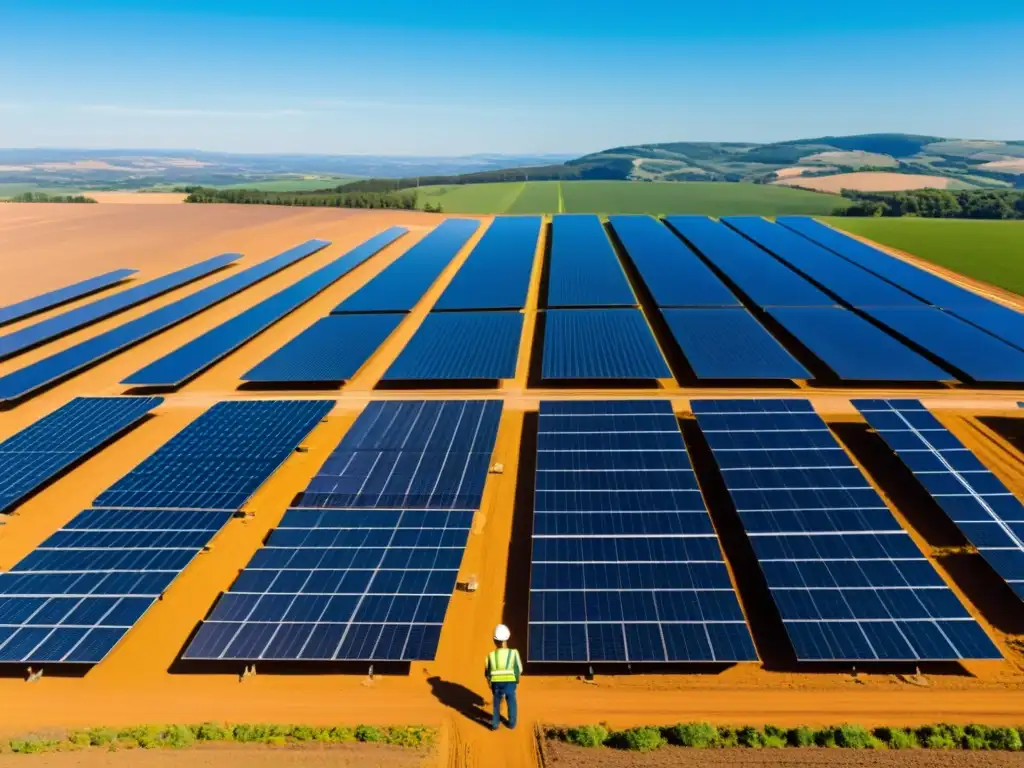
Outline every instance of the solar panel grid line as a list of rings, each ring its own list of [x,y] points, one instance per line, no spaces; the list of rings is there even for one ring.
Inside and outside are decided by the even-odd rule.
[[[493,221],[433,307],[431,311],[496,310],[522,310],[525,306],[542,225],[542,216],[497,216]],[[499,272],[502,279],[494,279]]]
[[[542,358],[542,379],[648,379],[671,378],[671,373],[645,318],[639,309],[620,309],[584,309],[550,310],[546,312]]]
[[[242,258],[239,253],[226,253],[203,261],[76,308],[0,337],[0,359],[6,358],[128,309],[206,276]]]
[[[800,432],[817,433],[839,446],[808,402],[755,400],[747,401],[692,401],[691,407],[708,441],[739,515],[800,660],[908,660],[974,658],[1000,658],[998,651],[888,510],[862,474],[847,457],[849,481],[833,489],[798,482],[791,469],[751,470],[743,466],[723,467],[719,452],[726,441],[735,440],[732,431],[741,426],[750,437],[742,439],[751,451],[761,451],[763,436],[775,433],[789,421],[802,429],[788,432],[794,440]],[[837,506],[853,510],[857,517],[836,518]],[[753,490],[743,484],[743,472],[759,479]],[[772,529],[750,530],[757,520],[771,521]],[[869,523],[866,515],[870,509],[878,524]]]
[[[0,308],[0,325],[16,322],[117,285],[138,271],[134,269],[118,269],[20,301]]]
[[[151,386],[179,386],[231,353],[306,303],[406,234],[408,230],[402,227],[391,227],[368,240],[293,284],[135,372],[120,383]]]
[[[556,214],[552,220],[547,301],[548,308],[616,307],[635,307],[637,301],[623,269],[598,217],[590,214]]]
[[[311,240],[191,294],[110,330],[0,377],[0,402],[21,399],[84,368],[97,363],[128,347],[147,339],[217,304],[326,246],[326,241]]]
[[[480,225],[480,221],[467,219],[446,219],[427,235],[358,290],[333,309],[332,313],[410,312],[474,234]]]

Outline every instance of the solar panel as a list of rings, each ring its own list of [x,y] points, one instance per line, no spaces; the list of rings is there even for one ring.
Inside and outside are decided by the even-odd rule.
[[[485,380],[514,378],[515,374],[524,316],[518,312],[473,312],[443,313],[431,312],[384,376],[383,380]]]
[[[498,216],[492,223],[434,306],[434,311],[483,309],[521,309],[525,307],[542,221],[540,216]]]
[[[234,317],[122,380],[124,384],[155,386],[179,386],[232,352],[308,301],[405,234],[407,230],[402,227],[391,227],[285,289]]]
[[[243,376],[243,381],[263,383],[306,382],[339,382],[351,379],[383,342],[405,318],[406,314],[333,315],[323,318],[273,353]]]
[[[636,268],[651,295],[659,307],[740,307],[740,302],[703,261],[695,254],[669,229],[652,217],[640,215],[617,215],[609,217],[609,224]]]
[[[429,509],[440,510],[475,509],[479,507],[501,414],[501,402],[494,400],[438,400],[434,401],[375,401],[368,405],[299,498],[296,507],[329,508]]]
[[[668,401],[546,402],[540,404],[530,595],[529,662],[728,662],[756,660],[756,653],[672,409]]]
[[[669,216],[664,220],[682,236],[756,304],[762,307],[788,306],[811,307],[835,306],[835,300],[732,229],[705,216]]]
[[[432,401],[428,402],[371,402],[300,498],[302,507],[291,509],[226,594],[222,595],[183,656],[195,660],[402,661],[434,659],[447,606],[456,581],[475,508],[479,506],[500,416],[500,401]]]
[[[935,308],[923,306],[919,309],[887,307],[867,308],[866,313],[893,331],[924,348],[973,380],[981,382],[1024,382],[1024,353],[951,314]]]
[[[138,271],[133,269],[119,269],[100,275],[0,308],[0,324],[15,322],[116,285]]]
[[[922,301],[886,281],[843,259],[792,231],[757,216],[723,217],[722,221],[764,248],[853,307],[895,306],[922,307]]]
[[[217,403],[124,477],[99,496],[95,503],[97,507],[128,508],[238,510],[291,453],[306,435],[333,408],[333,401],[234,401]]]
[[[178,300],[99,335],[79,343],[0,378],[0,402],[19,399],[35,392],[90,365],[95,364],[120,351],[177,324],[261,281],[293,263],[326,246],[326,241],[312,240]]]
[[[743,308],[700,308],[696,309],[663,309],[662,313],[677,343],[698,378],[713,379],[809,379],[812,375]]]
[[[694,400],[690,404],[711,449],[764,574],[799,661],[904,661],[1002,658],[993,643],[957,599],[806,400]]]
[[[993,473],[917,400],[890,400],[864,399],[852,401],[872,428],[879,434],[990,565],[1010,586],[1020,598],[1024,600],[1024,506]]]
[[[162,402],[162,398],[93,397],[75,399],[0,443],[0,511],[5,511],[51,481],[66,469],[83,459],[106,442],[136,423]]]
[[[480,222],[476,220],[458,219],[447,219],[332,311],[338,313],[390,312],[408,312],[418,303],[428,289],[478,229]]]
[[[854,380],[921,381],[941,381],[954,379],[953,374],[943,370],[856,314],[843,308],[771,308],[767,312],[836,373],[839,378]]]
[[[637,302],[622,267],[598,217],[594,215],[572,215],[560,214],[554,216],[552,225],[547,303],[549,307],[562,307],[635,306]]]
[[[542,364],[542,377],[546,379],[643,379],[670,378],[671,374],[643,315],[638,309],[554,310],[546,312]]]
[[[98,664],[105,657],[192,560],[230,519],[231,512],[188,512],[161,510],[89,510],[79,514],[6,573],[0,573],[0,662]]]
[[[201,278],[224,267],[241,258],[241,254],[223,254],[166,275],[76,308],[0,337],[0,359],[6,358],[113,315]]]

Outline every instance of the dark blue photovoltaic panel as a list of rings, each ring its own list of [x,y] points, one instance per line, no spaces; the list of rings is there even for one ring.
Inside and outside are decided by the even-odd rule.
[[[862,472],[855,466],[807,400],[691,400],[691,408],[721,470],[724,482],[748,535],[797,656],[800,661],[903,661],[1001,658],[998,650],[904,531]]]
[[[167,329],[238,293],[329,244],[325,241],[313,240],[289,250],[176,301],[111,330],[54,354],[0,378],[0,402],[19,399]]]
[[[241,258],[241,254],[223,254],[169,274],[76,308],[0,337],[0,359],[6,358],[113,315],[201,278]]]
[[[482,309],[521,309],[525,307],[542,221],[540,216],[497,216],[432,309],[436,311]]]
[[[335,508],[428,509],[475,509],[479,507],[498,429],[502,404],[495,400],[440,400],[436,401],[376,401],[369,404],[299,498],[296,507]]]
[[[485,380],[514,378],[515,374],[524,316],[518,312],[473,312],[443,313],[431,312],[384,376],[383,380]]]
[[[309,400],[305,401],[234,401],[217,403],[124,477],[97,498],[94,506],[116,508],[142,508],[238,510],[287,458],[301,441],[333,408],[333,401]]]
[[[852,401],[872,428],[881,436],[989,564],[1010,586],[1024,601],[1024,506],[994,474],[917,400],[883,400],[865,399]]]
[[[6,324],[20,320],[118,284],[138,271],[133,269],[119,269],[97,276],[0,308],[0,324]]]
[[[730,228],[705,216],[668,216],[665,220],[695,248],[754,302],[762,307],[784,306],[819,307],[836,305],[836,301],[808,281]]]
[[[269,356],[242,377],[243,381],[267,383],[286,382],[339,382],[351,379],[383,342],[405,318],[406,314],[366,314],[362,315],[333,315],[323,318]]]
[[[752,661],[758,659],[670,403],[664,401],[546,402],[540,403],[531,578],[528,661],[533,662],[721,662]]]
[[[391,661],[433,660],[468,536],[474,511],[350,510],[291,510],[227,592],[223,593],[184,653],[185,660]]]
[[[152,386],[178,386],[215,363],[317,295],[338,280],[394,242],[408,231],[402,227],[391,227],[289,287],[252,307],[136,372],[121,382],[125,384]]]
[[[648,325],[639,309],[599,309],[595,310],[552,310],[545,313],[545,323],[542,366],[542,377],[546,379],[644,379],[669,378],[671,374]]]
[[[864,312],[896,333],[917,344],[975,381],[984,382],[1024,382],[1024,353],[951,314],[935,308],[923,306],[919,309],[887,307],[866,308]]]
[[[0,511],[5,511],[138,421],[162,402],[162,398],[95,397],[75,399],[0,443]]]
[[[337,313],[392,312],[408,312],[418,303],[428,289],[478,229],[480,222],[476,220],[460,219],[447,219],[332,311]]]
[[[659,307],[740,307],[740,302],[709,267],[680,240],[672,231],[652,217],[643,215],[614,215],[609,217],[609,224]]]
[[[899,259],[808,217],[778,217],[779,223],[920,298],[925,302],[947,310],[961,318],[987,331],[1018,348],[1024,349],[1024,314],[990,300],[903,260]]]
[[[0,663],[60,663],[93,665],[101,661],[230,519],[231,512],[185,512],[162,510],[90,510],[82,512],[4,574],[0,572]]]
[[[662,313],[677,343],[697,377],[708,379],[809,379],[811,375],[748,311],[742,308],[712,308],[708,309],[663,309]]]
[[[940,368],[858,315],[843,308],[772,308],[767,311],[773,317],[815,355],[834,371],[839,378],[853,380],[938,381],[955,380],[955,375]]]
[[[564,307],[635,306],[637,302],[622,267],[598,217],[594,215],[572,215],[560,214],[554,216],[551,232],[552,241],[550,249],[549,279],[547,307]]]
[[[723,217],[722,221],[773,254],[853,307],[893,306],[922,307],[922,301],[886,281],[843,259],[792,231],[757,216]]]

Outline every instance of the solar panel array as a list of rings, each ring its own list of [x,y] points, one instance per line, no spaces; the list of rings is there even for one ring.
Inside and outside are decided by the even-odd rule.
[[[232,352],[305,303],[408,232],[404,227],[391,227],[285,289],[248,309],[141,369],[122,381],[126,384],[155,386],[179,386]]]
[[[120,269],[106,273],[0,308],[0,324],[11,323],[48,310],[116,285],[138,271],[133,269]]]
[[[274,471],[312,427],[331,409],[333,402],[223,402],[210,409],[99,498],[95,508],[83,511],[7,572],[0,574],[0,662],[94,664],[100,662],[226,523],[246,499]],[[139,507],[103,508],[123,504],[131,498]]]
[[[312,240],[235,274],[185,297],[99,335],[79,343],[0,378],[0,402],[23,398],[55,382],[187,319],[257,283],[327,245],[325,241]]]
[[[281,401],[253,400],[217,403],[128,474],[99,496],[95,503],[97,507],[128,508],[238,510],[263,482],[291,453],[300,440],[333,409],[333,401]]]
[[[756,304],[762,307],[822,307],[835,305],[835,300],[732,229],[705,216],[667,216],[666,221]]]
[[[872,428],[881,436],[989,564],[1010,586],[1020,598],[1024,600],[1024,506],[990,470],[917,400],[862,399],[852,401]]]
[[[162,398],[85,397],[75,399],[0,443],[0,511],[6,511],[94,451],[106,442],[137,422],[162,402]]]
[[[464,219],[446,219],[400,257],[334,309],[334,313],[409,312],[418,303],[428,289],[478,229],[480,221]]]
[[[634,306],[637,302],[622,267],[598,217],[594,215],[572,215],[560,214],[553,217],[551,236],[547,305],[552,308]]]
[[[545,321],[542,364],[542,378],[547,379],[645,379],[670,378],[671,374],[643,314],[637,309],[550,310],[545,313]]]
[[[920,300],[890,283],[845,260],[790,230],[757,216],[722,217],[722,221],[780,259],[848,304],[856,308],[882,306],[923,307]]]
[[[351,379],[406,316],[405,314],[374,314],[332,315],[322,318],[309,328],[277,350],[245,374],[242,380],[255,383],[324,382],[336,383]]]
[[[841,378],[852,380],[913,381],[942,381],[956,379],[953,374],[937,366],[852,311],[838,307],[805,308],[801,307],[769,308],[768,313]]]
[[[222,254],[166,275],[76,308],[0,337],[0,358],[6,358],[123,311],[208,275],[241,258],[241,254]]]
[[[486,380],[509,379],[515,376],[524,316],[518,312],[431,312],[382,378],[387,381],[406,380],[432,381],[447,380]]]
[[[740,303],[735,296],[703,261],[686,246],[672,231],[651,216],[631,215],[609,216],[609,224],[657,305],[661,307],[740,307]]]
[[[540,406],[530,595],[529,662],[727,662],[756,660],[756,653],[672,409],[667,401],[542,402]]]
[[[943,581],[806,400],[694,400],[690,404],[720,468],[726,486],[749,537],[799,661],[943,660],[1000,658],[999,651]]]
[[[680,309],[663,309],[662,314],[675,340],[697,377],[703,379],[809,379],[812,375],[744,308],[684,308]]]
[[[525,305],[543,218],[536,216],[500,216],[495,218],[456,275],[433,307],[434,311],[522,309]]]
[[[291,509],[226,594],[222,595],[186,650],[183,658],[196,660],[403,661],[434,658],[446,610],[453,591],[475,508],[479,506],[502,405],[497,401],[371,402],[302,496],[303,508]]]

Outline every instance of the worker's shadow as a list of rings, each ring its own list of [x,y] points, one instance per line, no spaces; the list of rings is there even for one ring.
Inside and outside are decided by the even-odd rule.
[[[482,707],[487,703],[480,695],[460,684],[444,680],[439,677],[435,676],[427,679],[431,687],[431,692],[439,702],[463,715],[470,720],[490,728],[492,720],[492,713]]]

